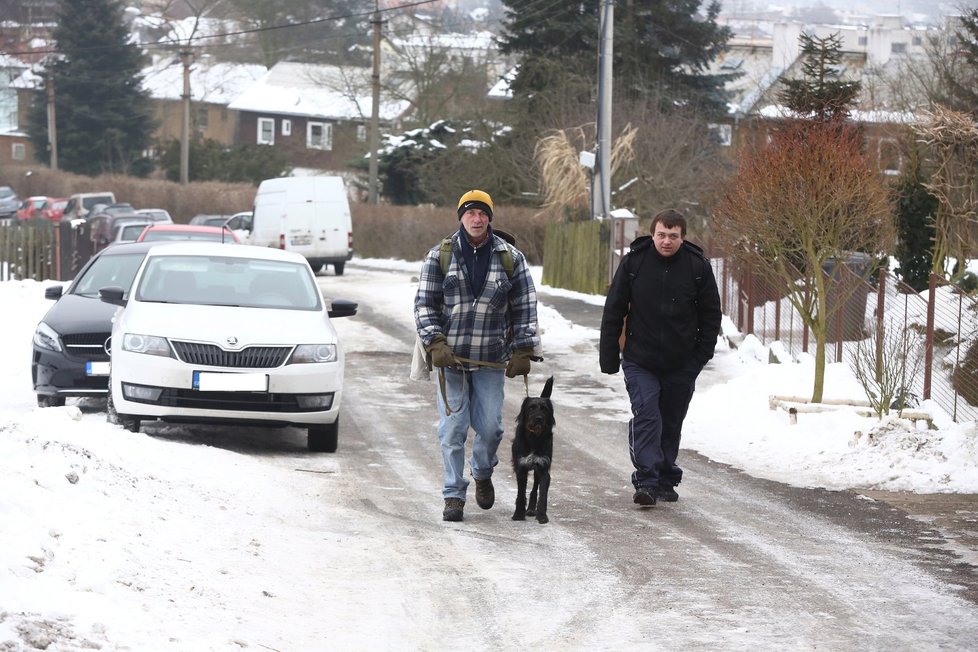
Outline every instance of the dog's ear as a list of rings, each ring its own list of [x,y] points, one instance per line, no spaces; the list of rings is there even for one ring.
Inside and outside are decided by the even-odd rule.
[[[550,376],[546,382],[543,390],[541,394],[541,398],[545,398],[550,399],[553,385],[553,376]]]

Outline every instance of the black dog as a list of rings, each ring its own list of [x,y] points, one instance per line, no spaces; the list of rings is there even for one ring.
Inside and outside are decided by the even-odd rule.
[[[523,402],[516,420],[517,425],[512,446],[512,462],[518,485],[518,492],[513,520],[525,520],[526,515],[535,516],[538,522],[543,524],[548,522],[547,511],[547,500],[550,481],[550,471],[553,447],[554,409],[550,398],[553,384],[553,377],[549,377],[539,398],[527,397]],[[527,506],[526,489],[528,474],[531,468],[534,472],[532,488]]]

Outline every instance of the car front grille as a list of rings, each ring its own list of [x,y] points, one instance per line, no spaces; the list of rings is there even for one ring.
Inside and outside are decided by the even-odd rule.
[[[322,407],[310,408],[300,408],[295,394],[258,393],[254,392],[226,392],[168,388],[163,390],[155,404],[170,407],[255,412],[294,413],[322,411]]]
[[[109,332],[101,333],[84,333],[68,335],[62,335],[62,341],[67,353],[70,355],[92,361],[109,361],[109,355],[105,350],[105,343],[111,337]]]
[[[196,365],[225,367],[230,368],[275,368],[283,365],[292,351],[292,347],[254,346],[245,348],[239,351],[227,351],[215,345],[178,341],[171,341],[179,359],[186,363]]]

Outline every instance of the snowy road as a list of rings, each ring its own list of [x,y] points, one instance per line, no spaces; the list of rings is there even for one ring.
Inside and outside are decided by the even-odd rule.
[[[555,374],[558,427],[549,525],[510,521],[515,486],[504,444],[496,477],[497,507],[485,513],[469,501],[464,524],[440,523],[440,463],[434,430],[433,385],[409,381],[410,313],[391,314],[371,299],[375,272],[352,269],[347,277],[323,279],[328,292],[362,301],[362,318],[340,324],[343,329],[371,329],[357,334],[358,348],[349,352],[346,403],[339,461],[355,479],[365,517],[389,523],[390,557],[384,562],[411,587],[393,609],[425,624],[423,639],[415,628],[399,634],[423,647],[438,648],[437,642],[464,630],[477,648],[515,648],[531,644],[582,649],[619,648],[639,642],[659,647],[818,649],[966,649],[978,636],[975,578],[946,555],[921,548],[929,535],[925,528],[917,531],[883,505],[859,500],[849,493],[794,489],[755,478],[684,452],[686,474],[680,502],[642,511],[630,503],[629,464],[624,436],[620,379],[597,375],[593,349],[574,356],[550,356],[531,378],[531,390],[540,388],[545,375]],[[507,422],[515,415],[523,385],[509,380]],[[411,285],[409,277],[393,273],[383,282]],[[943,580],[971,578],[965,590]]]

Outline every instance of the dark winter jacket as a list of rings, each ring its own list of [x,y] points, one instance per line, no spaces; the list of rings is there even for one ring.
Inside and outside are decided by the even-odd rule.
[[[632,242],[629,253],[622,259],[608,292],[602,317],[599,354],[601,372],[616,373],[620,370],[619,339],[627,315],[626,341],[620,356],[653,372],[665,372],[680,369],[694,362],[701,367],[711,359],[720,330],[722,317],[718,289],[712,269],[701,248],[687,241],[673,256],[663,257],[654,247],[651,236],[643,236]]]

